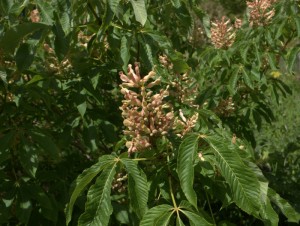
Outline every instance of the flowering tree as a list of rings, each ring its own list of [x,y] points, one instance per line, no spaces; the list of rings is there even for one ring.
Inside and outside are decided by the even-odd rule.
[[[189,1],[174,0],[170,1],[123,0],[91,1],[76,0],[70,1],[3,1],[0,5],[1,17],[0,56],[1,100],[0,161],[2,172],[0,176],[3,181],[0,186],[0,223],[21,223],[29,225],[56,225],[66,221],[66,225],[215,225],[219,224],[254,225],[261,221],[266,225],[279,225],[279,215],[285,217],[282,221],[298,223],[300,216],[287,201],[271,188],[263,172],[256,164],[254,130],[259,130],[263,122],[273,122],[274,116],[270,104],[290,92],[289,88],[280,78],[293,73],[293,66],[300,48],[297,42],[300,36],[299,2],[292,0],[262,0],[246,1],[247,9],[243,16],[232,17],[210,18],[202,6],[202,1],[193,0]]]

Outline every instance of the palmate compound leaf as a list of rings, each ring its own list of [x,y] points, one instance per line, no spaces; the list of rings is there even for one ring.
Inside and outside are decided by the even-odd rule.
[[[117,162],[116,160],[113,164],[108,166],[110,167],[106,167],[101,174],[97,179],[94,185],[91,186],[88,192],[87,197],[87,201],[85,207],[85,211],[80,217],[78,223],[79,226],[104,226],[108,225],[110,217],[113,211],[110,194],[111,194],[111,188],[114,177],[116,173],[116,168]]]
[[[193,188],[194,178],[194,166],[193,166],[196,154],[198,147],[198,143],[199,135],[197,134],[192,134],[188,136],[187,136],[180,145],[178,153],[178,157],[177,168],[179,178],[181,187],[188,201],[196,208],[197,208],[197,197],[195,192]]]
[[[276,193],[273,189],[269,188],[268,191],[268,196],[272,203],[273,203],[278,206],[281,211],[287,218],[289,222],[299,223],[300,219],[300,213],[296,212],[292,206],[284,199],[280,197],[280,195]]]
[[[138,168],[137,163],[137,162],[131,159],[125,158],[121,159],[121,161],[124,165],[128,174],[128,189],[130,201],[130,203],[133,209],[139,218],[142,219],[142,218],[147,210],[148,192],[149,188],[148,190],[147,180],[146,176],[141,169]]]
[[[243,163],[242,159],[238,154],[236,149],[232,149],[230,146],[230,141],[228,141],[224,138],[215,134],[210,136],[201,136],[210,146],[213,150],[216,158],[216,161],[220,169],[221,173],[230,187],[232,191],[233,197],[236,204],[243,210],[249,214],[257,215],[261,208],[260,185],[258,180],[255,174],[250,167]]]
[[[173,207],[169,205],[164,204],[152,208],[147,211],[142,220],[140,223],[140,226],[157,226],[168,225],[169,218],[167,218],[165,222],[163,222],[160,220],[170,213],[172,216],[172,213]]]
[[[70,201],[67,206],[66,209],[66,226],[70,223],[72,216],[73,207],[77,198],[89,183],[104,169],[111,166],[113,164],[114,160],[115,157],[111,155],[105,155],[101,157],[100,157],[97,163],[93,165],[89,168],[83,171],[83,173],[78,176],[76,180],[76,184],[71,196]]]

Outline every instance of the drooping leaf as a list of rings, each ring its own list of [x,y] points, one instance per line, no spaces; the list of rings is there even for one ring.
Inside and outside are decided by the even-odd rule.
[[[257,178],[252,169],[245,165],[240,157],[237,153],[239,150],[233,147],[230,140],[228,141],[224,138],[218,135],[213,135],[211,136],[203,136],[203,139],[208,142],[215,154],[217,163],[220,169],[221,173],[231,188],[233,197],[236,204],[242,209],[246,212],[250,214],[256,213],[260,210],[261,206],[260,193],[260,187],[259,182]]]
[[[125,72],[127,69],[128,64],[130,57],[130,48],[128,38],[127,40],[126,36],[123,36],[121,40],[121,45],[120,50],[121,58],[123,62],[123,66],[122,67]]]
[[[9,14],[12,14],[16,16],[19,16],[27,5],[28,5],[29,1],[30,0],[22,0],[24,1],[15,2],[9,10]]]
[[[79,226],[96,226],[101,225],[105,226],[108,225],[109,219],[113,211],[111,203],[111,199],[110,196],[112,183],[116,172],[115,168],[117,164],[115,163],[112,165],[108,165],[97,179],[94,185],[92,185],[88,192],[87,197],[87,201],[85,207],[85,211],[80,217],[78,223]]]
[[[128,178],[128,187],[130,202],[131,205],[138,216],[141,219],[147,210],[148,192],[147,178],[146,177],[142,170],[138,168],[136,161],[126,158],[122,158],[121,161],[124,165],[129,175]]]
[[[196,193],[193,188],[194,178],[194,166],[193,166],[197,152],[198,148],[198,143],[199,135],[195,134],[190,134],[192,135],[187,136],[180,145],[178,152],[178,156],[177,169],[181,187],[188,201],[196,208],[197,208],[197,197]]]
[[[152,208],[147,211],[142,220],[140,223],[140,226],[154,226],[158,224],[155,224],[155,223],[159,218],[163,216],[167,213],[171,211],[172,211],[173,207],[169,205],[164,204]]]
[[[0,223],[3,224],[8,223],[8,222],[10,215],[10,209],[7,207],[6,206],[2,200],[0,200]]]
[[[27,194],[26,190],[22,189],[22,187],[21,187],[18,193],[16,204],[16,216],[20,222],[26,225],[28,223],[32,210],[32,203],[28,194]]]
[[[236,87],[239,77],[239,68],[238,66],[236,67],[232,70],[232,74],[229,80],[228,87],[229,92],[233,95],[236,93]]]
[[[296,25],[297,32],[297,36],[300,37],[300,16],[299,15],[295,17],[294,16],[294,20]]]
[[[40,9],[41,19],[42,17],[42,22],[47,23],[45,24],[52,25],[53,23],[53,15],[54,9],[49,2],[45,1],[36,1],[37,4],[39,9]]]
[[[4,51],[12,53],[17,47],[19,43],[25,36],[34,32],[40,29],[47,29],[48,27],[49,26],[41,23],[23,23],[9,29],[0,40],[0,45],[1,47]]]
[[[284,199],[272,189],[270,187],[268,190],[268,196],[272,203],[273,203],[277,206],[278,206],[281,211],[287,218],[289,222],[299,223],[300,219],[300,213],[296,212],[294,208]]]
[[[29,132],[32,138],[45,152],[45,153],[53,158],[57,158],[59,155],[59,150],[57,146],[53,141],[52,137],[48,134],[40,130],[34,130]]]
[[[34,147],[30,146],[26,140],[24,139],[22,139],[22,146],[23,146],[19,151],[19,155],[20,162],[23,168],[28,174],[29,175],[34,178],[37,170],[38,164],[38,157],[37,152]]]
[[[177,216],[176,221],[176,226],[185,226],[183,222],[180,217],[181,216]]]
[[[66,209],[66,226],[70,223],[72,216],[73,207],[77,198],[90,182],[104,169],[109,166],[111,166],[114,160],[114,157],[110,155],[104,155],[99,158],[98,162],[89,168],[83,171],[83,173],[78,176],[76,180],[75,187],[73,191],[69,202]]]
[[[120,2],[120,0],[108,0],[108,3],[111,9],[115,14],[116,12],[116,10]]]
[[[197,226],[198,225],[208,226],[212,226],[215,225],[207,221],[204,217],[199,215],[196,213],[186,210],[180,210],[189,220],[191,225]]]
[[[175,8],[179,8],[181,5],[181,1],[179,0],[171,0],[172,4]]]
[[[245,68],[241,68],[242,72],[243,79],[245,83],[248,87],[252,89],[254,88],[252,80],[248,72]]]
[[[291,73],[293,70],[295,62],[300,51],[300,46],[296,46],[298,47],[293,47],[290,51],[288,55],[287,62],[288,71]]]
[[[142,26],[144,26],[147,20],[147,12],[144,0],[130,0],[131,3],[134,11],[136,21],[140,22]]]
[[[9,149],[13,140],[14,140],[15,133],[16,132],[11,130],[7,133],[1,136],[0,139],[0,164],[10,158],[10,153]]]
[[[34,55],[29,44],[25,43],[21,44],[16,53],[15,60],[16,58],[16,64],[19,71],[23,71],[29,68],[33,61],[34,57]]]

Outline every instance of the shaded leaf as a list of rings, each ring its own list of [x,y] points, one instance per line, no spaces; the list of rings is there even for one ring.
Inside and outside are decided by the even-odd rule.
[[[299,223],[300,219],[300,213],[296,212],[292,206],[284,199],[280,197],[280,195],[276,193],[273,189],[269,188],[268,191],[268,196],[272,203],[273,203],[277,206],[278,206],[282,213],[287,217],[289,222]]]
[[[46,154],[54,158],[57,158],[59,155],[59,150],[56,144],[55,144],[50,136],[44,132],[39,130],[33,130],[35,131],[30,131],[30,135],[35,142],[44,150],[46,151]]]
[[[19,43],[25,36],[34,32],[40,29],[45,29],[49,26],[41,23],[24,23],[19,25],[18,25],[9,29],[0,40],[0,45],[3,50],[12,53],[17,47]]]
[[[0,139],[0,164],[10,158],[10,153],[9,149],[13,140],[14,140],[15,135],[15,131],[12,131],[12,130],[7,133],[1,136]]]
[[[37,170],[38,164],[38,156],[34,147],[30,146],[26,141],[25,139],[22,139],[22,145],[23,145],[22,149],[19,150],[19,156],[20,162],[23,168],[27,174],[34,178]]]
[[[15,60],[16,58],[16,64],[19,71],[23,71],[29,68],[32,63],[34,59],[34,55],[29,44],[25,43],[21,44],[16,53]]]

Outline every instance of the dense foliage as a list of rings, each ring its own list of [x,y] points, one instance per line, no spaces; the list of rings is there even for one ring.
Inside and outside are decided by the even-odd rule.
[[[279,141],[283,132],[274,128],[270,132],[268,125],[278,117],[275,111],[283,112],[285,98],[290,98],[293,86],[286,78],[294,74],[294,67],[300,48],[300,1],[288,0],[219,1],[222,14],[205,11],[214,8],[201,0],[164,0],[160,1],[140,0],[2,0],[0,6],[0,223],[4,225],[234,225],[260,225],[297,224],[300,219],[298,197],[294,194],[299,184],[299,137],[295,128],[287,130],[292,138],[289,142]],[[287,119],[283,118],[278,126],[282,129]]]

